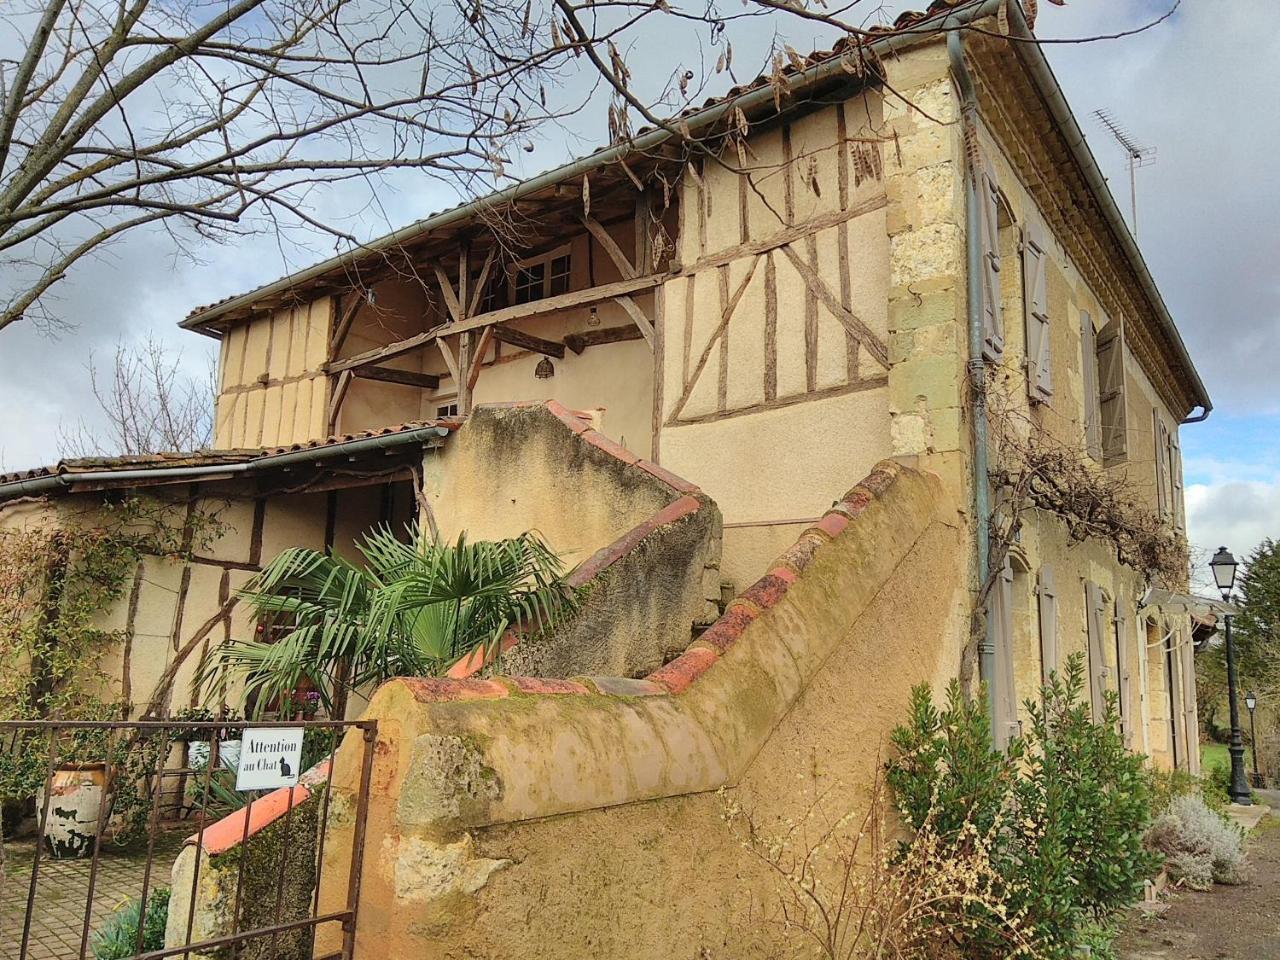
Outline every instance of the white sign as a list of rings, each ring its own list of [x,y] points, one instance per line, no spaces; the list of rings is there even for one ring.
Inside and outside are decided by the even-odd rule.
[[[300,727],[276,728],[250,728],[244,730],[236,786],[236,791],[273,789],[296,786],[301,772],[303,738],[304,730]]]

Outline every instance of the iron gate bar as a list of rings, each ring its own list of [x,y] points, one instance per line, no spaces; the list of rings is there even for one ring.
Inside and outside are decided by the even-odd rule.
[[[85,960],[89,939],[89,931],[91,923],[94,890],[96,886],[100,856],[103,827],[107,812],[108,787],[112,781],[113,765],[107,760],[104,771],[104,788],[99,796],[95,820],[93,848],[84,919],[82,925],[79,960]]]
[[[194,951],[204,951],[213,950],[260,938],[272,932],[286,932],[310,926],[314,927],[325,923],[346,922],[351,915],[349,910],[333,912],[319,917],[309,917],[268,928],[234,934],[195,943],[140,954],[127,960],[159,960]]]
[[[130,766],[111,760],[115,747],[149,744],[151,731],[159,734],[160,750],[151,769],[140,780],[145,782],[151,804],[135,952],[131,960],[160,960],[271,937],[272,951],[280,934],[339,922],[343,931],[342,948],[322,960],[349,960],[353,959],[367,829],[366,823],[378,722],[370,720],[189,721],[155,719],[130,721],[41,720],[0,722],[0,733],[14,731],[9,750],[15,749],[22,733],[44,733],[48,755],[18,960],[27,960],[53,792],[53,777],[63,753],[59,733],[93,730],[108,732],[103,790],[98,799],[84,916],[80,932],[80,960],[87,956],[104,831],[109,821],[110,797],[115,779]],[[288,846],[284,843],[272,925],[250,930],[239,930],[246,855],[239,858],[232,933],[196,943],[191,942],[206,829],[211,823],[208,808],[212,779],[220,767],[221,739],[216,733],[239,730],[297,728],[329,730],[329,735],[313,895],[307,899],[310,916],[280,924]],[[144,934],[165,779],[203,773],[197,828],[194,838],[195,855],[184,945],[142,953]],[[346,730],[361,729],[363,752],[353,834],[346,909],[318,915],[327,829],[336,756]],[[203,769],[189,766],[166,768],[175,731],[211,730],[209,759]],[[258,797],[241,808],[244,821],[240,842],[245,849],[250,841],[251,816]],[[283,827],[288,837],[296,801],[296,786],[289,787]],[[135,731],[135,738],[129,741],[118,735],[123,731]],[[183,808],[180,797],[174,812],[180,814]],[[309,800],[315,788],[308,787]]]
[[[155,840],[158,825],[160,804],[163,798],[163,764],[167,758],[170,747],[169,732],[167,728],[161,734],[161,745],[157,760],[162,768],[154,773],[154,800],[151,805],[148,826],[148,845],[140,902],[139,920],[135,943],[134,954],[142,953],[145,930],[146,915],[149,904],[149,890],[151,871],[153,861]]]
[[[361,778],[353,844],[352,862],[349,876],[347,918],[344,924],[344,937],[343,954],[344,960],[353,960],[356,932],[356,920],[361,884],[366,832],[366,823],[375,743],[377,728],[375,721],[371,725],[363,727],[364,750],[362,760]]]
[[[43,831],[47,822],[52,793],[52,779],[56,761],[57,750],[54,729],[51,727],[48,738],[49,759],[46,772],[44,794],[40,824],[41,834],[35,845],[31,878],[29,885],[26,911],[23,928],[23,935],[20,947],[19,960],[26,960],[28,953],[30,930],[38,880],[42,848]]]

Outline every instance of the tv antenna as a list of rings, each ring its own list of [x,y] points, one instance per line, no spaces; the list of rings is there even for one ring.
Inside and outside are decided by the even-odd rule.
[[[1146,146],[1135,139],[1129,131],[1118,122],[1110,111],[1104,108],[1093,111],[1093,115],[1111,135],[1125,152],[1128,164],[1131,199],[1131,226],[1133,235],[1136,239],[1138,231],[1135,169],[1153,164],[1156,158],[1156,148]]]

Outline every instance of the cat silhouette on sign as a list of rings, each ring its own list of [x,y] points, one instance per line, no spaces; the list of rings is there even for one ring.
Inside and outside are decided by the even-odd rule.
[[[282,776],[287,778],[291,776],[291,768],[284,757],[281,756],[279,763],[280,772]]]

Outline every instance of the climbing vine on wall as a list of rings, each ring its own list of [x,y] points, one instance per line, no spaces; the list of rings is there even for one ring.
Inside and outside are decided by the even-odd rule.
[[[102,660],[124,640],[124,628],[103,625],[103,615],[126,599],[139,563],[148,556],[182,561],[220,536],[224,530],[215,510],[185,509],[149,497],[104,502],[82,515],[0,532],[0,662],[15,666],[0,672],[0,720],[116,720],[128,710],[101,669]],[[51,745],[64,760],[112,760],[123,773],[142,773],[149,759],[117,734],[94,730],[68,733],[55,745],[28,732],[10,732],[0,743],[0,798],[17,801],[32,795],[44,778]],[[128,815],[130,791],[117,789],[116,813]]]

